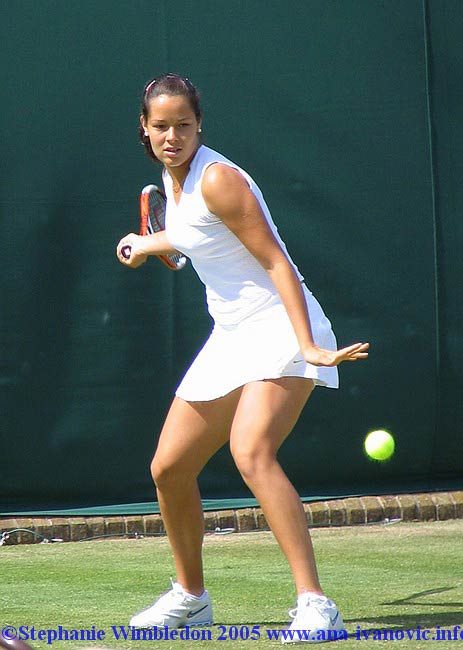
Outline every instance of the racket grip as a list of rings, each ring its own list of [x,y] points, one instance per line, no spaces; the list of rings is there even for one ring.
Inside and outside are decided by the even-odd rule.
[[[127,245],[121,249],[121,253],[122,255],[125,259],[129,259],[131,254],[131,246]]]

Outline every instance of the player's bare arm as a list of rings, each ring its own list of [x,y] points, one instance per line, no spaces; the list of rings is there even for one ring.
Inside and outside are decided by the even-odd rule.
[[[121,263],[132,268],[137,268],[146,262],[148,256],[152,256],[174,254],[178,252],[172,246],[168,240],[165,231],[159,232],[144,236],[140,236],[134,233],[130,233],[121,239],[117,246],[116,254]],[[127,247],[130,247],[130,255],[127,259],[121,251]]]
[[[310,324],[310,319],[301,285],[293,268],[274,236],[256,198],[242,175],[231,167],[217,163],[206,169],[202,183],[202,192],[208,209],[219,217],[259,262],[269,275],[281,297],[296,334],[301,351],[308,363],[321,366],[334,366],[344,361],[354,361],[367,358],[369,344],[357,343],[337,351],[324,350],[314,344]]]

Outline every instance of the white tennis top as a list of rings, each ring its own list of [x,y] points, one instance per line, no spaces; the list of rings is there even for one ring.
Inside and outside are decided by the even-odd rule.
[[[217,324],[226,326],[236,324],[260,310],[282,302],[269,276],[256,259],[222,221],[219,217],[208,210],[202,195],[201,186],[203,175],[208,166],[217,162],[228,165],[241,173],[256,197],[275,236],[301,281],[303,277],[291,259],[273,221],[260,189],[246,172],[220,154],[202,144],[192,160],[179,203],[175,203],[170,175],[165,170],[163,180],[167,198],[166,217],[166,234],[170,244],[189,258],[199,277],[206,287],[206,295],[209,313]]]

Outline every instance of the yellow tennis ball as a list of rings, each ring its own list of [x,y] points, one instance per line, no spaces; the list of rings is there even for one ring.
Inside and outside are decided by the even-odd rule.
[[[366,437],[364,443],[364,447],[366,452],[369,457],[375,460],[382,461],[388,460],[394,452],[395,448],[395,442],[393,436],[388,432],[384,430],[376,430],[369,433]]]

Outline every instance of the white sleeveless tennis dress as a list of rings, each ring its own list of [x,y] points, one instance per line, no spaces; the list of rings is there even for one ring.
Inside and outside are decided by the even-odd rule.
[[[171,245],[188,257],[205,287],[208,309],[214,323],[211,334],[186,373],[176,391],[177,396],[187,401],[209,401],[225,395],[231,391],[250,382],[287,376],[311,378],[316,385],[338,388],[338,368],[316,367],[303,360],[293,328],[283,304],[268,274],[246,248],[218,217],[208,210],[201,192],[202,177],[208,166],[217,162],[230,166],[241,173],[259,202],[263,212],[277,240],[293,266],[302,284],[303,278],[289,256],[276,228],[259,188],[246,172],[220,154],[202,144],[193,158],[178,206],[174,200],[171,177],[164,171],[163,178],[167,198],[166,221],[166,235]],[[303,283],[315,344],[327,349],[337,349],[336,339],[330,324],[317,300]]]

